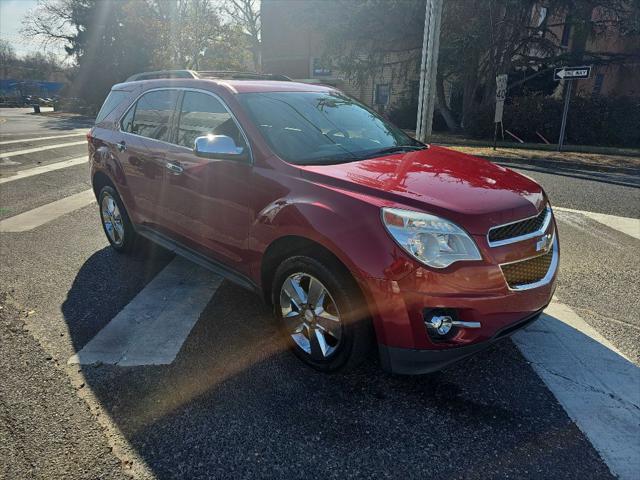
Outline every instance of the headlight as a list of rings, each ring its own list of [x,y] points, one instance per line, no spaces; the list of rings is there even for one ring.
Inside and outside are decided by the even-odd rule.
[[[402,248],[419,261],[431,267],[438,268],[444,268],[457,261],[472,260],[481,260],[481,256],[476,245],[467,233],[455,224],[442,218],[428,214],[413,211],[391,208],[382,208],[382,215],[383,223],[391,235]]]

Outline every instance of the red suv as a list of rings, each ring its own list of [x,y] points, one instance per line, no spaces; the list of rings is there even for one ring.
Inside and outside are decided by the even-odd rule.
[[[560,253],[553,213],[543,189],[531,179],[481,159],[418,142],[357,101],[329,87],[240,75],[182,71],[148,74],[114,86],[88,135],[92,180],[106,236],[115,250],[129,253],[143,236],[262,295],[272,307],[295,354],[307,363],[325,372],[356,364],[376,344],[382,365],[388,371],[405,374],[430,372],[476,352],[534,321],[553,297]]]

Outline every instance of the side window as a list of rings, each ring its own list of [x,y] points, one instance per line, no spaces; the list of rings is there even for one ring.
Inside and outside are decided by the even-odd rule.
[[[144,95],[138,100],[136,104],[125,116],[122,121],[122,130],[130,133],[134,133],[148,138],[170,142],[170,124],[171,118],[179,92],[178,90],[160,90],[150,92]]]
[[[126,99],[129,93],[125,91],[112,90],[107,97],[104,102],[101,108],[96,117],[95,123],[98,124],[103,120],[112,112],[118,107],[121,102]]]
[[[196,137],[210,135],[225,135],[231,137],[235,142],[237,146],[246,147],[245,141],[233,118],[220,101],[210,95],[197,92],[185,91],[179,119],[177,144],[193,149]]]
[[[130,133],[138,133],[133,130],[133,119],[135,111],[135,104],[128,111],[121,121],[120,127],[122,131]]]

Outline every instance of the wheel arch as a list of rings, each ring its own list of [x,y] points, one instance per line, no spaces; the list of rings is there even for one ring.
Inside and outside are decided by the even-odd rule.
[[[359,283],[348,267],[336,254],[320,243],[307,237],[296,235],[285,235],[274,240],[263,253],[263,258],[261,264],[260,278],[264,300],[268,305],[272,306],[272,285],[275,273],[279,265],[287,258],[298,255],[303,255],[308,256],[324,263],[330,268],[336,269],[345,275],[357,290],[365,301],[365,295]]]
[[[98,199],[99,194],[103,187],[108,186],[106,185],[113,187],[117,192],[117,189],[113,181],[105,173],[101,171],[97,171],[93,176],[92,181],[92,187],[97,200]]]

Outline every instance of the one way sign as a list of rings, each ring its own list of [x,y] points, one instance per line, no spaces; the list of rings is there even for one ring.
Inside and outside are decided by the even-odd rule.
[[[592,66],[579,66],[577,67],[563,67],[554,69],[554,80],[559,81],[565,79],[586,79],[590,77]]]

